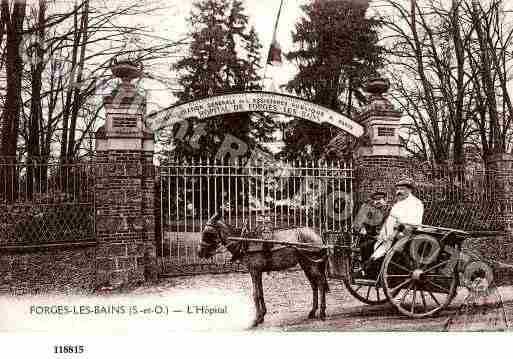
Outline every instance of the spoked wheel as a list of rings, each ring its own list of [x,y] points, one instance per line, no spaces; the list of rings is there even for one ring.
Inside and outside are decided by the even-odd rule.
[[[353,297],[366,304],[373,305],[377,305],[387,303],[388,301],[383,288],[378,284],[374,281],[370,280],[361,280],[357,279],[353,282],[348,279],[344,279],[344,284],[347,289]]]
[[[390,251],[385,258],[383,265],[383,284],[387,298],[400,312],[410,317],[421,318],[434,315],[448,306],[456,294],[458,277],[454,269],[450,270],[450,254],[441,250],[437,240],[431,236],[419,235],[412,238],[405,238],[399,241]]]

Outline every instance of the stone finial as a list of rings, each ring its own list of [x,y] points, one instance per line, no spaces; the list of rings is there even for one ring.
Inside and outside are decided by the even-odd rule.
[[[114,57],[111,62],[111,71],[114,76],[121,79],[122,83],[121,86],[127,88],[134,88],[135,86],[131,83],[133,80],[141,77],[143,72],[143,67],[142,63],[136,60],[128,58],[118,57]]]
[[[141,77],[143,73],[143,65],[141,59],[141,53],[139,49],[138,40],[135,36],[125,41],[123,52],[114,56],[111,61],[110,65],[112,74],[116,77],[121,79],[122,82],[121,86],[125,88],[135,88],[130,81]]]
[[[392,104],[384,95],[390,88],[390,80],[380,77],[375,77],[370,79],[369,79],[366,86],[366,90],[369,94],[369,103],[366,108],[367,111],[374,110],[381,110],[386,111],[395,110]]]
[[[146,99],[144,95],[139,93],[132,81],[141,77],[143,73],[143,64],[136,59],[125,56],[120,56],[112,58],[110,66],[112,74],[117,78],[121,79],[121,83],[119,87],[113,90],[111,94],[105,96],[103,101],[106,105],[111,104],[127,106],[144,112],[146,107]]]

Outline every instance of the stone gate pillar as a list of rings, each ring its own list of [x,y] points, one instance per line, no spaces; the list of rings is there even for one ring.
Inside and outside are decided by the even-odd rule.
[[[395,109],[391,103],[384,95],[390,87],[389,81],[382,78],[369,79],[366,90],[369,94],[369,103],[361,114],[353,119],[365,128],[365,134],[359,141],[354,154],[356,173],[357,178],[355,191],[357,196],[356,201],[361,204],[375,191],[379,190],[388,193],[388,200],[393,200],[393,186],[398,179],[407,175],[409,168],[409,163],[399,137],[401,112]]]
[[[500,228],[503,228],[513,236],[513,155],[506,153],[497,153],[486,158],[486,166],[490,172],[489,174],[489,179],[492,183],[493,193],[493,197],[498,207],[497,218],[494,219]]]
[[[493,208],[487,210],[492,210],[492,216],[493,228],[499,230],[500,234],[474,239],[465,245],[486,260],[497,261],[509,264],[513,263],[513,155],[505,153],[497,153],[485,158],[486,164],[488,180],[488,185],[491,189],[490,198],[493,202]],[[495,262],[486,262],[494,268],[494,281],[497,286],[506,285],[511,285],[513,278],[513,269],[499,265]]]
[[[153,208],[154,192],[154,168],[153,164],[154,144],[154,135],[145,127],[144,120],[146,108],[145,98],[137,92],[131,81],[142,74],[142,65],[127,61],[113,63],[112,73],[123,80],[120,87],[104,99],[106,122],[96,133],[96,161],[98,165],[98,173],[96,187],[96,232],[98,244],[96,259],[96,276],[97,286],[119,287],[123,285],[139,283],[148,278],[148,268],[154,267],[155,255],[154,235],[155,225]]]

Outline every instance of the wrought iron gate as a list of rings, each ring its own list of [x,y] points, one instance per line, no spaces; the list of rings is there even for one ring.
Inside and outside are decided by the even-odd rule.
[[[159,251],[166,272],[181,273],[223,271],[243,269],[229,262],[230,254],[222,251],[209,261],[197,258],[196,250],[200,240],[200,233],[208,219],[217,212],[221,211],[226,222],[239,232],[245,222],[250,230],[256,226],[259,220],[265,218],[273,224],[275,228],[285,228],[306,226],[314,228],[319,232],[341,230],[347,230],[352,216],[353,202],[353,169],[351,164],[336,162],[253,162],[243,165],[205,160],[180,160],[160,166],[161,237]]]

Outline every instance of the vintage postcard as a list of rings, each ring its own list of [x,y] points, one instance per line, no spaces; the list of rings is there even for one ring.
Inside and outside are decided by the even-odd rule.
[[[506,332],[513,321],[513,121],[511,92],[513,35],[511,4],[505,0],[161,0],[1,0],[0,5],[0,333],[64,333],[125,334],[147,332],[259,333],[272,332]],[[84,354],[84,346],[56,343],[51,349],[56,357]]]

